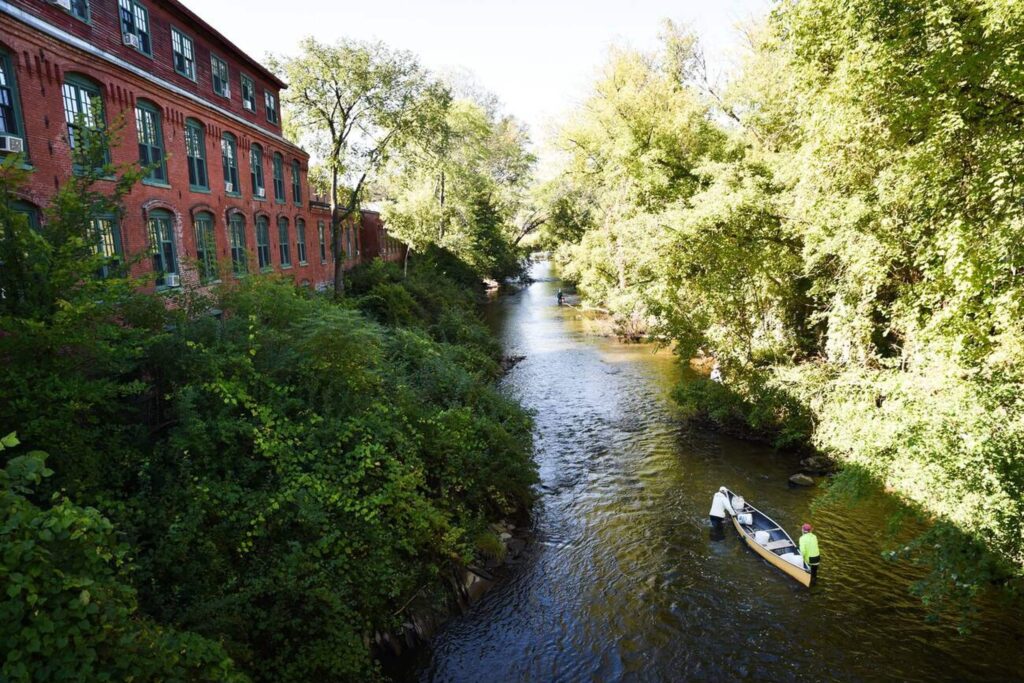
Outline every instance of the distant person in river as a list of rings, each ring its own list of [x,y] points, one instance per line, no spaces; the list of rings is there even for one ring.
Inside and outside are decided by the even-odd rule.
[[[802,533],[799,543],[800,552],[804,562],[810,567],[811,573],[811,582],[815,584],[820,560],[820,556],[817,537],[813,532],[812,524],[804,523],[802,527]]]
[[[723,524],[727,514],[732,515],[736,515],[729,499],[727,489],[723,486],[714,495],[711,509],[709,513],[709,518],[711,522],[711,536],[712,540],[722,540],[724,537],[724,531]]]
[[[558,305],[562,305],[564,297],[561,289],[559,289],[557,293],[557,301]]]

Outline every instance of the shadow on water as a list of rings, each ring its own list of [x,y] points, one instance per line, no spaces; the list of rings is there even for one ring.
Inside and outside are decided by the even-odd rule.
[[[670,353],[589,336],[575,311],[554,304],[558,282],[541,262],[529,287],[496,301],[489,312],[509,354],[526,356],[505,378],[505,389],[536,412],[540,502],[535,512],[535,540],[519,572],[442,630],[416,678],[421,681],[671,681],[691,679],[808,680],[1020,680],[1024,639],[1020,616],[994,605],[983,611],[971,636],[959,637],[951,624],[928,624],[923,608],[907,593],[913,570],[879,559],[887,541],[885,527],[894,503],[880,495],[850,509],[825,505],[809,512],[816,490],[788,488],[786,481],[796,465],[793,457],[719,435],[687,432],[676,415],[668,393],[681,375]],[[712,492],[722,484],[740,492],[793,533],[805,519],[818,527],[824,562],[818,586],[808,591],[755,557],[729,529],[721,541],[711,541],[707,517]]]

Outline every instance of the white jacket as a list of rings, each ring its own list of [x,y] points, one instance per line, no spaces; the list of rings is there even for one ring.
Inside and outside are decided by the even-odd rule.
[[[724,519],[727,513],[731,516],[736,515],[726,494],[719,491],[714,495],[711,509],[709,515],[713,517]]]

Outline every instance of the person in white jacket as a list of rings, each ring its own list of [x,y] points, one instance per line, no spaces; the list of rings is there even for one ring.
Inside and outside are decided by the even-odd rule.
[[[709,513],[709,517],[712,525],[712,529],[715,535],[724,535],[722,527],[727,514],[731,516],[735,516],[735,511],[732,506],[726,489],[723,485],[714,495],[711,509]]]

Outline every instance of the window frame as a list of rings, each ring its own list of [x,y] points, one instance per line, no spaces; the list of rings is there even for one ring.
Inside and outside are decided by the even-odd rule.
[[[243,277],[248,274],[248,256],[246,240],[245,216],[239,211],[234,211],[229,215],[227,227],[232,261],[232,272],[235,277]],[[236,218],[241,223],[236,225]]]
[[[83,170],[81,166],[75,159],[76,139],[75,132],[78,131],[80,137],[90,132],[98,132],[106,129],[105,115],[106,109],[101,85],[76,73],[65,73],[61,88],[62,106],[65,116],[65,129],[68,135],[67,139],[72,156],[72,171],[76,174],[81,174]],[[81,110],[74,114],[76,121],[79,116],[83,117],[85,125],[69,120],[71,114],[68,110],[68,88],[73,88],[76,96],[72,99]],[[110,148],[104,150],[105,163],[110,163]],[[98,100],[98,112],[93,111],[93,99]],[[84,94],[87,101],[83,101],[80,96]]]
[[[176,73],[194,82],[197,80],[195,41],[192,37],[182,31],[175,26],[171,26],[172,65]],[[183,46],[187,43],[191,57],[189,63],[191,66],[191,74],[179,69],[177,62],[179,53],[175,48],[175,40],[177,38],[179,43]],[[183,59],[185,55],[181,52]]]
[[[300,266],[308,265],[308,252],[305,231],[306,224],[304,218],[298,217],[295,220],[296,252],[296,258]]]
[[[280,152],[274,152],[272,159],[272,168],[274,188],[275,203],[280,204],[287,204],[287,196],[285,187],[283,165],[283,157]]]
[[[185,146],[189,185],[190,191],[210,193],[210,183],[205,144],[205,127],[197,119],[187,118],[184,125],[184,135],[183,140]],[[199,153],[199,157],[191,156],[190,138],[193,134],[199,137],[195,142],[196,149]],[[201,184],[193,182],[193,175],[197,181],[201,170],[205,182]]]
[[[230,76],[230,68],[228,62],[215,54],[211,51],[210,55],[211,69],[211,86],[214,93],[227,99],[231,99]],[[224,92],[219,91],[216,86],[217,78],[222,81],[224,88]],[[223,66],[224,77],[218,76],[218,64]]]
[[[228,196],[237,197],[241,196],[238,166],[238,149],[236,136],[229,132],[224,132],[221,137],[222,166],[224,179],[225,194]],[[227,143],[232,155],[232,164],[228,164],[229,159],[225,153],[225,143]],[[233,190],[227,190],[227,183],[232,183]]]
[[[325,226],[325,221],[321,220],[318,220],[318,227],[317,225],[320,253],[320,262],[322,265],[327,263],[326,237]]]
[[[135,116],[140,165],[144,166],[152,164],[153,160],[143,163],[142,153],[143,147],[147,148],[147,156],[151,156],[155,151],[159,153],[159,164],[152,169],[142,180],[143,184],[170,187],[166,162],[167,154],[163,139],[162,116],[160,109],[151,101],[140,98],[136,100],[135,109]],[[157,144],[146,143],[142,138],[147,127],[145,118],[147,114],[151,117],[153,128],[152,132]],[[154,177],[157,173],[162,177]]]
[[[268,272],[273,269],[272,254],[269,233],[269,218],[263,214],[256,217],[256,234],[258,266],[260,272]]]
[[[123,242],[120,225],[116,215],[107,213],[93,216],[90,220],[90,228],[93,240],[92,247],[94,254],[102,257],[106,260],[96,275],[101,279],[105,279],[113,276],[115,270],[119,270],[125,264]],[[100,222],[107,222],[109,226],[109,233],[104,228]]]
[[[279,259],[280,269],[287,269],[292,267],[290,247],[290,224],[288,218],[284,216],[279,216],[277,220],[278,234]]]
[[[67,10],[66,10],[69,15],[87,24],[91,24],[91,8],[88,0],[71,0],[71,7]],[[82,10],[81,15],[76,9],[76,5],[80,6]]]
[[[219,273],[217,265],[217,254],[214,222],[215,223],[214,215],[208,211],[199,211],[193,217],[193,227],[195,243],[197,267],[201,284],[212,284],[220,281]],[[200,224],[205,222],[205,227],[201,229]]]
[[[0,48],[0,92],[6,90],[10,98],[10,103],[8,107],[15,130],[4,130],[0,134],[21,138],[24,150],[22,156],[28,159],[28,142],[25,130],[24,118],[20,103],[20,95],[12,56],[7,50]],[[11,154],[10,152],[0,152],[4,156]]]
[[[252,190],[254,198],[261,201],[266,199],[266,188],[264,171],[263,166],[263,147],[258,143],[252,143],[250,146],[250,177]]]
[[[280,121],[280,117],[278,109],[278,97],[268,89],[264,89],[265,98],[266,120],[275,125],[279,125]]]
[[[240,92],[242,101],[243,109],[250,112],[255,113],[257,112],[257,100],[255,82],[253,78],[244,73],[240,73]],[[247,106],[246,94],[246,84],[248,84],[252,95],[252,107]]]
[[[127,32],[137,36],[142,44],[139,48],[131,48],[142,54],[152,58],[152,25],[147,7],[137,0],[118,0],[118,10],[119,26],[122,39],[120,43],[124,44],[123,37]],[[138,26],[140,11],[145,23],[145,29],[140,30]],[[130,10],[131,26],[127,26],[125,22],[125,12]]]
[[[292,187],[293,201],[296,206],[302,206],[301,189],[300,164],[297,159],[292,161]]]
[[[171,289],[163,275],[170,274],[176,274],[180,277],[180,266],[178,262],[178,253],[177,246],[174,241],[174,217],[170,212],[163,209],[155,209],[149,212],[146,222],[147,235],[152,259],[153,271],[156,276],[156,289],[161,290]],[[158,268],[157,264],[158,260],[163,266],[167,253],[162,250],[165,244],[169,246],[173,269]],[[163,240],[164,235],[157,235],[154,225],[154,221],[167,221],[167,239]]]

